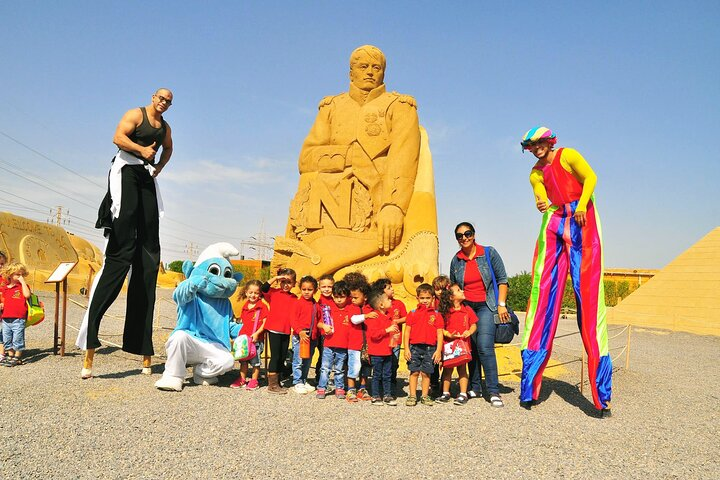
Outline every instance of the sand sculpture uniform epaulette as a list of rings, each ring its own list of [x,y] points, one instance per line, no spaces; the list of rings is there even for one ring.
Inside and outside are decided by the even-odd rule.
[[[412,107],[417,108],[417,104],[415,98],[410,95],[400,94],[394,91],[393,90],[392,94],[397,96],[398,101],[408,104]]]
[[[318,105],[318,109],[319,109],[330,104],[333,100],[336,97],[334,96],[326,96],[320,101]]]

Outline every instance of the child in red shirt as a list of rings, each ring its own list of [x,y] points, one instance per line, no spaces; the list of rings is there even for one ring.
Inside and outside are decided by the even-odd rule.
[[[381,278],[373,283],[373,289],[383,290],[391,301],[391,304],[388,310],[388,314],[396,325],[399,327],[399,332],[392,337],[391,342],[391,346],[393,349],[391,386],[395,391],[397,380],[397,371],[399,367],[399,363],[400,349],[402,341],[402,330],[406,320],[407,314],[407,310],[403,302],[394,298],[394,289],[389,278]]]
[[[263,303],[261,291],[262,283],[257,280],[250,280],[246,284],[243,290],[238,296],[243,295],[246,300],[242,307],[240,317],[235,320],[243,325],[237,335],[247,335],[251,342],[255,343],[256,352],[255,356],[247,360],[240,362],[240,374],[235,382],[230,385],[231,388],[240,388],[245,385],[247,390],[252,391],[256,390],[260,387],[258,383],[261,361],[261,355],[264,348],[264,344],[263,340],[265,323],[269,312],[267,306]],[[253,367],[251,380],[247,381],[248,366]]]
[[[343,279],[348,285],[351,305],[349,305],[351,324],[351,328],[348,334],[348,379],[347,402],[355,402],[362,400],[371,400],[366,387],[368,378],[371,373],[371,366],[363,361],[361,357],[363,346],[366,342],[366,331],[365,320],[377,315],[367,303],[367,298],[370,292],[370,286],[365,276],[358,272],[352,272],[345,275]]]
[[[424,405],[432,406],[434,400],[429,396],[430,376],[434,370],[434,365],[439,364],[442,358],[442,351],[444,323],[442,317],[433,307],[434,299],[432,285],[425,283],[416,288],[418,304],[417,309],[408,314],[404,334],[403,346],[408,367],[411,373],[409,381],[409,393],[405,406],[414,406],[418,403],[416,396],[418,376],[422,375],[422,382],[421,386],[422,392],[421,400]]]
[[[332,286],[332,297],[334,302],[330,310],[330,325],[323,319],[318,325],[325,343],[316,397],[320,399],[325,398],[330,369],[334,371],[335,395],[338,399],[345,399],[344,380],[344,367],[348,352],[348,343],[351,326],[347,301],[350,291],[345,281],[339,281]]]
[[[318,278],[318,289],[320,293],[317,302],[320,305],[324,315],[328,315],[330,309],[334,306],[333,293],[334,277],[330,274],[326,274]],[[324,345],[324,335],[319,335],[317,342],[317,346],[318,358],[314,368],[315,370],[315,378],[319,381]]]
[[[435,294],[434,303],[434,308],[439,311],[439,301],[441,293],[448,288],[451,282],[448,276],[444,275],[436,276],[431,283]],[[430,384],[434,395],[436,396],[440,396],[440,376],[439,365],[435,365],[434,370],[431,376]]]
[[[461,338],[467,340],[469,345],[469,338],[477,329],[477,317],[473,310],[462,303],[465,299],[463,290],[456,284],[451,284],[449,289],[442,292],[440,300],[440,312],[443,316],[445,325],[443,333],[446,342]],[[454,403],[458,405],[466,405],[468,398],[467,394],[468,376],[466,364],[456,366],[459,378],[460,392]],[[453,368],[443,368],[442,377],[443,394],[435,400],[445,404],[451,399],[450,392],[450,385]]]
[[[314,299],[314,295],[317,290],[318,284],[317,280],[311,276],[305,276],[299,282],[301,295],[296,304],[295,314],[292,318],[291,325],[293,332],[292,338],[293,356],[292,366],[293,370],[293,391],[300,394],[304,394],[314,391],[315,387],[308,384],[307,379],[312,357],[316,346],[319,334],[318,329],[318,323],[322,321],[321,308]],[[309,357],[301,358],[301,351],[304,346],[309,347]],[[300,345],[304,343],[310,345]]]
[[[264,284],[261,289],[270,307],[270,311],[265,324],[265,328],[268,332],[268,338],[271,357],[268,366],[268,393],[286,394],[287,390],[280,385],[279,376],[284,367],[290,338],[290,320],[295,311],[295,305],[298,298],[290,291],[296,284],[296,272],[289,268],[279,268],[276,276]],[[271,285],[277,283],[278,287],[271,289]]]
[[[388,314],[391,302],[384,290],[372,290],[367,301],[377,314],[375,318],[366,317],[368,351],[373,367],[372,390],[372,404],[393,406],[397,405],[391,386],[392,364],[392,348],[390,344],[392,336],[399,333],[399,327]]]
[[[2,361],[3,365],[11,367],[22,363],[21,358],[22,352],[25,348],[25,324],[27,317],[27,300],[30,296],[31,292],[24,279],[28,274],[26,267],[19,263],[11,263],[2,270],[1,276],[5,278],[6,283],[0,287],[0,295],[3,299],[2,322],[2,334],[4,345],[5,357]]]

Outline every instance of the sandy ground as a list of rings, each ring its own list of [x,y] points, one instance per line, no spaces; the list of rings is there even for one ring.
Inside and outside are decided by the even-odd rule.
[[[307,478],[469,478],[718,478],[720,474],[720,374],[714,365],[720,357],[720,338],[637,329],[632,333],[630,370],[624,369],[624,356],[616,360],[613,381],[613,418],[598,420],[587,389],[579,393],[579,363],[568,363],[544,380],[540,403],[529,412],[519,407],[517,376],[501,376],[506,408],[494,409],[481,398],[464,406],[444,405],[405,407],[406,381],[396,408],[295,395],[271,396],[264,387],[254,393],[227,388],[237,374],[221,376],[219,386],[201,387],[188,384],[182,393],[161,392],[152,387],[163,370],[163,345],[174,324],[175,310],[168,290],[160,290],[155,334],[156,358],[152,376],[140,375],[140,359],[109,345],[97,351],[93,380],[80,380],[81,354],[73,345],[83,309],[70,302],[68,309],[68,344],[65,357],[52,355],[53,302],[49,294],[40,292],[48,307],[48,320],[27,330],[27,364],[0,370],[0,433],[5,443],[0,450],[0,478]],[[109,342],[121,344],[124,300],[119,299],[103,322],[100,335]],[[559,362],[572,361],[581,344],[578,335],[559,339],[552,358]],[[562,320],[558,334],[576,330],[573,319]],[[622,334],[611,340],[611,347],[621,349],[627,338]],[[85,298],[71,297],[84,304]]]

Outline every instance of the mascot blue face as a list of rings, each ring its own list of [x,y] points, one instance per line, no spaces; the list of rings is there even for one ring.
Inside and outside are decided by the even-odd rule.
[[[183,263],[183,272],[187,279],[198,285],[197,294],[212,298],[228,298],[232,296],[236,289],[239,281],[244,277],[241,273],[235,273],[232,265],[225,257],[214,257],[205,260],[194,266],[191,261],[187,260]]]

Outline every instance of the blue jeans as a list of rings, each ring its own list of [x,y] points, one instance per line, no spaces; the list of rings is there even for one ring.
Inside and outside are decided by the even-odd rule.
[[[361,350],[353,350],[347,349],[348,369],[348,377],[355,380],[359,379],[361,371]]]
[[[25,350],[25,325],[26,323],[24,318],[18,318],[14,319],[10,318],[4,318],[2,324],[2,335],[4,347],[6,352],[9,350],[13,350],[17,352]]]
[[[466,302],[467,305],[474,310],[478,318],[477,327],[477,331],[471,338],[471,342],[473,353],[473,358],[469,365],[469,376],[470,384],[469,389],[479,394],[482,394],[481,377],[481,368],[484,373],[487,393],[491,395],[499,393],[498,371],[495,353],[494,344],[496,326],[494,322],[493,313],[488,307],[485,302]]]
[[[393,355],[383,356],[379,356],[371,355],[371,362],[373,367],[372,386],[372,396],[381,398],[384,396],[392,396],[393,392],[391,388],[392,362]]]
[[[312,357],[316,346],[316,340],[312,340],[310,343],[310,358],[306,359],[300,359],[300,339],[299,335],[292,335],[293,359],[292,358],[293,381],[293,385],[302,384],[306,383],[311,362]]]
[[[317,385],[319,389],[326,389],[330,371],[332,367],[334,374],[334,383],[336,389],[344,389],[344,364],[348,354],[347,349],[336,347],[324,347],[323,349],[319,380]]]

